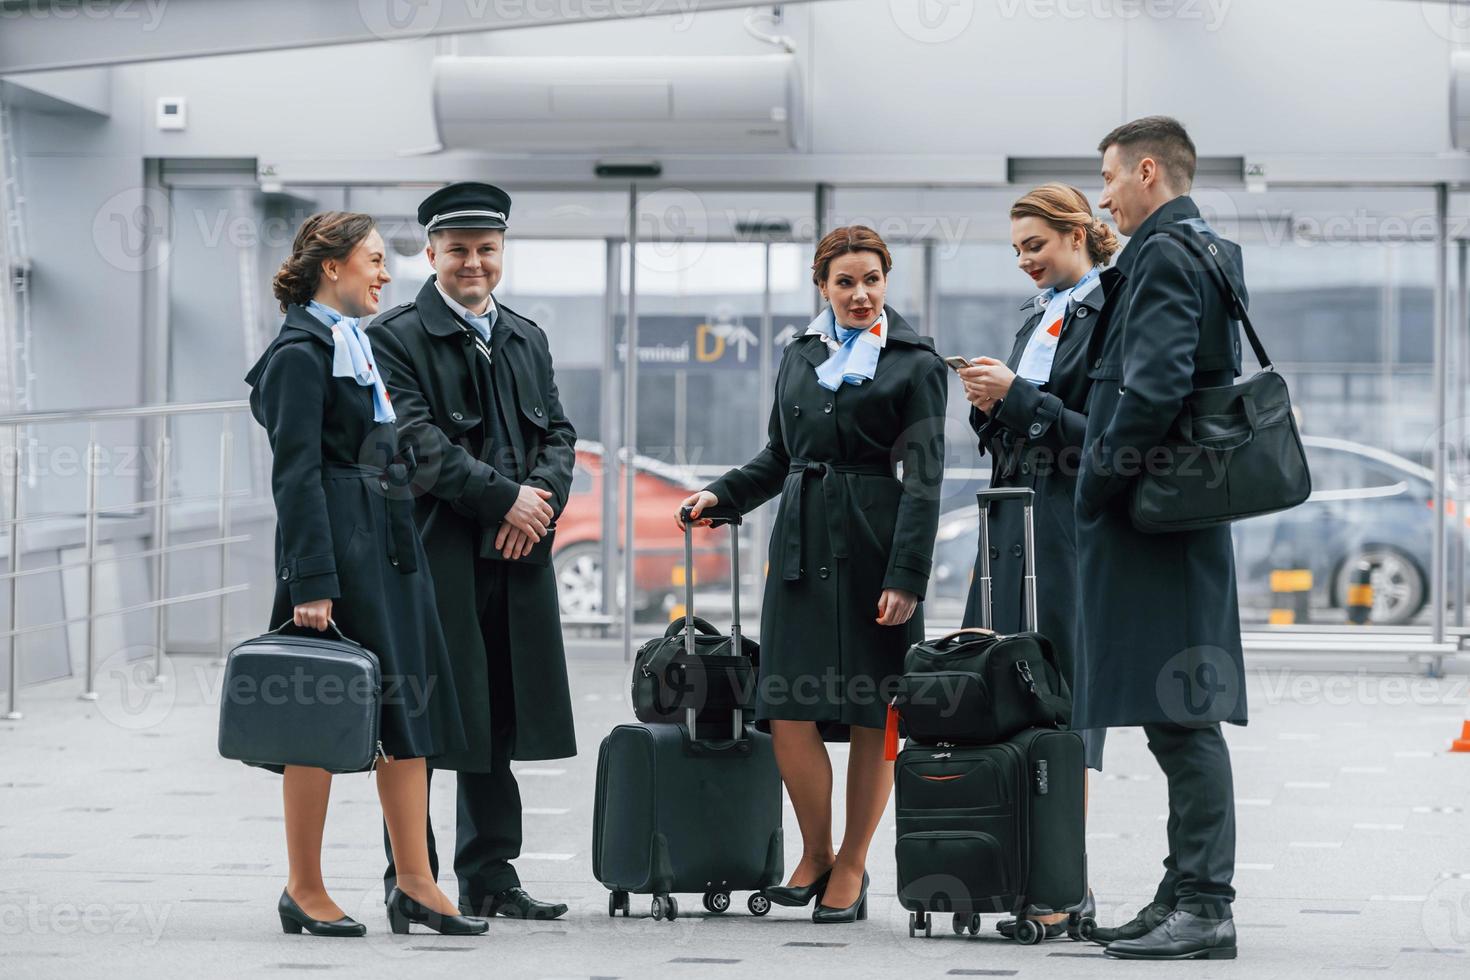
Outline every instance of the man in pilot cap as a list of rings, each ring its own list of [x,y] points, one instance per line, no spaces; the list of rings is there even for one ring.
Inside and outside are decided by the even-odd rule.
[[[393,401],[401,436],[417,457],[415,514],[427,554],[469,744],[465,752],[431,759],[429,769],[457,769],[457,837],[454,861],[461,910],[466,914],[536,919],[557,918],[568,906],[538,901],[526,893],[512,864],[522,844],[522,804],[511,761],[568,758],[576,753],[556,581],[549,561],[556,519],[567,503],[573,473],[575,433],[559,401],[546,334],[535,323],[496,301],[492,294],[501,278],[510,196],[496,186],[465,181],[441,188],[422,201],[417,214],[428,235],[426,254],[435,271],[412,302],[387,310],[367,331]],[[390,846],[385,893],[395,877]],[[437,859],[431,826],[428,844],[436,875]]]

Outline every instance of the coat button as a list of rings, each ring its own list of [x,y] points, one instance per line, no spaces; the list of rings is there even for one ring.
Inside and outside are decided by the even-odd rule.
[[[1077,309],[1076,315],[1079,319],[1086,318],[1089,314],[1089,308],[1082,306]]]
[[[1096,369],[1101,369],[1103,362],[1101,358],[1099,358],[1094,361],[1093,368]]]
[[[543,412],[542,407],[538,406],[534,408],[534,415],[539,418],[543,416]]]
[[[1023,553],[1023,547],[1019,544],[1012,545],[1011,552],[1014,557],[1021,557]]]
[[[452,411],[451,414],[451,419],[455,421],[463,421],[463,414],[458,411]]]
[[[805,575],[805,568],[800,566],[799,571],[799,575]]]
[[[793,407],[793,416],[800,416],[801,412],[801,409],[799,405]]]
[[[379,483],[381,489],[386,491],[388,488],[388,484],[386,480],[380,480]]]
[[[993,545],[989,547],[990,558],[994,560],[999,558],[999,548]]]
[[[829,402],[825,404],[823,409],[824,413],[830,414],[833,410],[833,403]]]
[[[1042,434],[1044,426],[1040,423],[1034,423],[1030,426],[1029,431],[1030,435],[1034,437]]]
[[[818,569],[818,574],[821,579],[827,579],[830,575],[829,567],[823,566]]]
[[[1029,475],[1031,470],[1029,463],[1022,463],[1020,470],[1023,475]]]
[[[283,581],[289,580],[290,575],[290,571],[289,567],[282,567],[280,572],[280,576]]]
[[[396,568],[399,564],[399,560],[395,557],[390,558],[390,564]]]

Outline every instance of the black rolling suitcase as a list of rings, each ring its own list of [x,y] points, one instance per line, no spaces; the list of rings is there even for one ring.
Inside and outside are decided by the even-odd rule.
[[[1087,885],[1084,816],[1084,748],[1077,733],[1033,726],[996,745],[921,744],[911,739],[896,761],[898,898],[910,914],[909,935],[932,933],[932,913],[951,913],[954,932],[978,934],[982,913],[1046,914],[1077,909],[1085,901]],[[990,625],[988,505],[996,499],[1019,499],[1025,507],[1025,555],[1027,628],[1034,630],[1036,620],[1034,539],[1029,488],[980,492],[982,618]],[[1023,917],[1014,935],[1023,945],[1041,942],[1043,929]],[[1090,917],[1074,917],[1067,930],[1074,939],[1087,938],[1095,924]]]
[[[592,848],[593,875],[610,890],[609,915],[629,914],[631,894],[652,894],[652,918],[674,920],[679,910],[673,893],[701,893],[705,911],[721,913],[730,908],[732,891],[752,891],[746,906],[754,915],[765,915],[771,907],[762,890],[782,881],[784,874],[781,785],[770,737],[746,723],[742,707],[719,711],[717,700],[705,696],[735,674],[716,669],[720,683],[680,682],[661,685],[664,710],[682,712],[683,721],[624,724],[614,728],[601,744],[598,760]],[[732,542],[732,628],[728,648],[738,656],[755,645],[741,637],[739,619],[738,540]],[[692,574],[686,574],[686,605],[693,617]],[[686,634],[688,663],[696,667],[693,632]],[[738,514],[722,516],[718,522],[735,526],[741,523]],[[734,657],[705,651],[722,661]]]

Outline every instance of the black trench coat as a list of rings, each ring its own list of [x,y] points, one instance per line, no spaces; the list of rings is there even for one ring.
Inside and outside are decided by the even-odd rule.
[[[394,425],[375,423],[371,388],[332,374],[333,346],[330,329],[302,306],[290,305],[281,331],[247,375],[252,414],[266,428],[273,453],[272,488],[277,514],[275,594],[270,624],[273,628],[292,619],[295,605],[322,599],[333,599],[332,617],[344,634],[377,654],[384,685],[380,736],[385,754],[399,758],[440,756],[463,749],[465,740],[448,652],[436,610],[435,594],[405,488],[412,471],[411,457],[400,454]]]
[[[1087,419],[1083,412],[1090,387],[1087,356],[1094,325],[1098,323],[1115,274],[1105,270],[1100,285],[1068,305],[1048,381],[1042,386],[1018,376],[992,416],[972,407],[969,419],[979,438],[981,452],[992,457],[991,487],[1029,487],[1035,492],[1033,521],[1036,547],[1038,630],[1052,641],[1070,685],[1074,680],[1074,636],[1077,619],[1077,556],[1074,511],[1077,466]],[[1020,502],[1004,501],[991,506],[988,526],[994,606],[992,628],[1004,634],[1024,630],[1023,514]],[[1046,308],[1037,297],[1021,308],[1028,313],[1005,363],[1014,371]],[[980,592],[981,571],[978,554],[962,625],[970,627],[981,625]]]
[[[920,337],[893,309],[886,308],[890,331],[872,380],[830,391],[818,385],[815,370],[830,354],[820,336],[800,336],[789,344],[779,365],[767,446],[747,465],[731,470],[708,488],[723,503],[747,512],[779,494],[781,499],[771,540],[760,630],[762,654],[756,716],[762,724],[777,719],[817,721],[828,740],[847,740],[849,725],[883,728],[887,701],[908,646],[923,637],[922,605],[903,626],[876,625],[881,590],[903,589],[923,599],[930,574],[943,471],[947,370],[928,338]],[[903,461],[903,480],[894,477],[894,464]]]
[[[493,364],[487,366],[474,341],[474,330],[446,305],[431,276],[413,302],[382,313],[368,331],[393,400],[402,440],[413,447],[419,460],[415,517],[422,532],[452,659],[469,748],[435,767],[487,772],[492,768],[488,657],[510,657],[515,706],[513,760],[539,760],[571,757],[576,750],[556,580],[548,560],[552,539],[549,534],[529,557],[506,563],[510,650],[487,650],[476,611],[475,576],[494,560],[493,538],[523,483],[550,490],[553,510],[559,516],[569,497],[577,437],[560,404],[546,334],[534,323],[498,302]],[[492,446],[486,414],[490,408],[487,370],[491,372],[513,446]],[[496,470],[491,458],[510,463],[514,478]]]
[[[1185,195],[1167,203],[1142,223],[1115,263],[1120,280],[1109,301],[1090,370],[1093,383],[1087,406],[1087,428],[1076,498],[1081,598],[1074,726],[1079,728],[1155,724],[1246,723],[1247,705],[1230,526],[1155,535],[1134,530],[1127,511],[1133,483],[1149,450],[1164,444],[1188,394],[1196,388],[1232,384],[1240,371],[1240,341],[1219,289],[1181,244],[1155,230],[1166,222],[1191,221],[1217,241],[1230,264],[1240,270],[1240,249],[1207,231],[1192,200]],[[1245,301],[1243,281],[1234,286]]]

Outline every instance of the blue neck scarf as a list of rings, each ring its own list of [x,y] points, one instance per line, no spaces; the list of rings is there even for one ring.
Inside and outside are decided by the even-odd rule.
[[[882,340],[865,341],[861,339],[872,330],[872,326],[849,328],[838,325],[829,305],[809,325],[807,334],[821,334],[833,350],[828,359],[816,368],[818,383],[827,390],[836,391],[844,382],[855,386],[873,378],[882,346]],[[885,319],[887,313],[879,313],[879,322]],[[886,341],[886,322],[882,337]]]
[[[379,423],[393,423],[396,419],[385,384],[375,365],[370,341],[360,327],[358,318],[347,317],[325,304],[312,300],[306,308],[332,329],[334,352],[332,373],[334,377],[353,377],[360,386],[373,386],[374,420]]]

